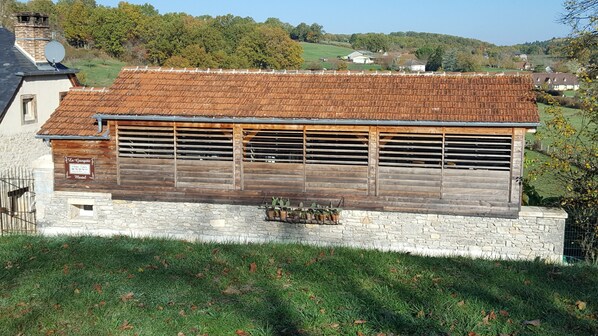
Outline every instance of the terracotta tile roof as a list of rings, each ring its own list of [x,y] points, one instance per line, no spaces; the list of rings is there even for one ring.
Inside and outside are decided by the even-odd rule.
[[[107,93],[79,92],[70,94],[44,127],[41,132],[59,132],[59,124],[63,127],[60,132],[79,135],[94,133],[95,129],[84,129],[83,124],[66,120],[68,115],[78,118],[95,113],[103,115],[107,119],[124,115],[141,117],[162,116],[233,118],[320,119],[401,121],[448,122],[511,123],[537,123],[539,119],[532,89],[532,81],[530,75],[481,75],[477,74],[411,75],[393,73],[317,72],[294,72],[177,70],[124,68]],[[86,120],[84,124],[89,125],[92,121]]]
[[[71,88],[58,107],[45,124],[41,128],[37,135],[45,136],[50,135],[57,136],[99,136],[96,120],[93,115],[97,113],[97,108],[102,102],[104,96],[109,92],[105,89],[97,89]]]

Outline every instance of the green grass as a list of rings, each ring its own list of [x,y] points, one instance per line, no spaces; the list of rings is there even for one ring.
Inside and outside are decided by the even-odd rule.
[[[546,172],[545,174],[532,181],[531,185],[535,187],[539,194],[544,197],[555,197],[562,196],[565,192],[565,188],[556,176],[556,175],[550,172]],[[526,138],[527,142],[533,143],[536,138],[544,138],[543,143],[550,143],[552,135],[546,134],[545,122],[550,119],[550,115],[545,110],[549,106],[545,104],[537,103],[541,121],[536,134],[527,133]],[[550,159],[545,155],[527,148],[526,153],[526,157],[529,166],[525,167],[525,174],[529,177],[530,172],[544,165]],[[563,114],[571,123],[573,127],[580,129],[583,122],[582,117],[578,109],[567,108],[563,107]]]
[[[91,87],[107,87],[111,85],[117,76],[123,66],[125,66],[125,63],[114,59],[104,58],[94,58],[92,59],[77,59],[66,62],[67,67],[75,68],[80,70],[78,76],[83,85]]]
[[[504,73],[513,72],[527,72],[525,71],[514,69],[501,68],[487,67],[482,67],[482,72],[500,72],[498,73],[506,72]]]
[[[537,262],[488,261],[459,258],[428,258],[404,254],[341,248],[308,247],[289,244],[243,245],[203,244],[175,241],[123,238],[54,238],[14,236],[0,238],[0,329],[4,335],[353,335],[466,335],[472,331],[476,335],[590,335],[598,333],[598,268],[589,266],[558,267]],[[539,320],[539,325],[529,325],[525,321]]]
[[[326,69],[333,69],[336,67],[333,63],[339,56],[343,57],[348,55],[354,51],[353,49],[344,47],[326,44],[322,44],[301,42],[303,49],[303,56],[304,62],[301,69],[306,69],[315,62],[319,64]],[[366,71],[381,70],[381,66],[376,64],[360,64],[348,63],[348,70],[361,70]],[[327,59],[328,61],[324,62],[319,59]]]

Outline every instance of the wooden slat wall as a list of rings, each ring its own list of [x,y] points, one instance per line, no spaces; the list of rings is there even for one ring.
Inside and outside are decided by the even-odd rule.
[[[346,194],[361,195],[368,195],[368,166],[334,165],[306,164],[306,192],[318,194],[337,194],[342,195]]]
[[[177,178],[176,187],[184,187],[229,190],[234,189],[234,167],[232,162],[197,160],[177,160]]]
[[[169,187],[174,187],[174,183],[175,179],[174,172],[175,171],[174,160],[170,159],[133,158],[128,158],[122,157],[119,159],[120,175],[120,181],[122,185],[128,185],[151,184],[152,186]]]
[[[521,177],[524,129],[381,127],[326,126],[236,125],[219,125],[229,130],[221,133],[219,141],[231,141],[233,148],[225,157],[214,156],[214,151],[209,151],[211,157],[185,158],[186,159],[117,157],[116,122],[111,121],[108,126],[112,131],[109,141],[52,140],[55,169],[55,190],[112,192],[114,198],[146,200],[225,202],[243,204],[260,203],[265,197],[276,195],[297,199],[345,199],[345,208],[381,209],[423,212],[490,215],[494,214],[511,216],[519,209],[521,188],[517,178]],[[421,146],[401,147],[402,140],[388,134],[416,134],[406,143],[421,143],[419,137],[433,146],[437,134],[501,135],[512,136],[512,150],[511,169],[503,167],[492,169],[457,167],[436,159],[438,151],[423,148],[423,157],[418,156]],[[319,140],[339,133],[341,148],[355,148],[357,156],[347,155],[337,158],[333,146],[327,151],[325,145],[316,142],[311,152],[318,155],[306,155],[310,150],[309,146],[298,147],[292,143],[293,151],[292,162],[283,162],[286,158],[278,147],[274,147],[276,159],[262,157],[260,161],[250,161],[243,149],[253,135],[246,131],[253,130],[282,131],[303,133],[306,142],[311,129]],[[94,158],[96,180],[65,180],[64,156]],[[192,123],[143,123],[123,122],[124,126],[172,127],[175,137],[177,127],[200,127]],[[394,158],[407,148],[407,160]],[[303,150],[303,161],[295,162]],[[218,125],[200,124],[205,128]],[[346,136],[353,131],[354,139]],[[444,154],[444,140],[440,144]],[[383,153],[390,150],[396,153]],[[120,173],[120,186],[117,178]]]
[[[378,179],[379,183],[378,190],[380,196],[394,196],[415,197],[432,198],[439,199],[441,196],[441,170],[430,168],[416,168],[396,167],[380,166],[378,173]]]
[[[251,162],[243,162],[243,190],[254,190],[267,191],[273,193],[287,192],[296,193],[304,192],[304,171],[303,164],[287,163]]]
[[[508,187],[510,175],[509,171],[470,170],[454,169],[444,169],[442,181],[442,199],[476,200],[505,202],[509,202],[509,191]]]

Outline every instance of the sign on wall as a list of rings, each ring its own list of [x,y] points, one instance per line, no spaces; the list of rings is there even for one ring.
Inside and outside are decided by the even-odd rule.
[[[65,157],[65,175],[67,179],[88,180],[94,179],[95,176],[94,171],[94,162],[92,158],[87,158]]]

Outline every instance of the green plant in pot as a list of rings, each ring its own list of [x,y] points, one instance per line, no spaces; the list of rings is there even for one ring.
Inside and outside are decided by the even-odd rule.
[[[331,219],[334,223],[338,223],[340,219],[340,215],[341,209],[339,208],[334,208],[330,209],[330,215]]]
[[[285,200],[281,198],[279,201],[280,211],[280,219],[281,221],[285,221],[287,219],[289,207],[290,207],[290,201],[288,198],[285,202]]]
[[[279,201],[280,200],[276,197],[272,197],[272,200],[270,205],[268,205],[266,211],[268,221],[269,220],[274,220],[276,217],[276,208]]]

